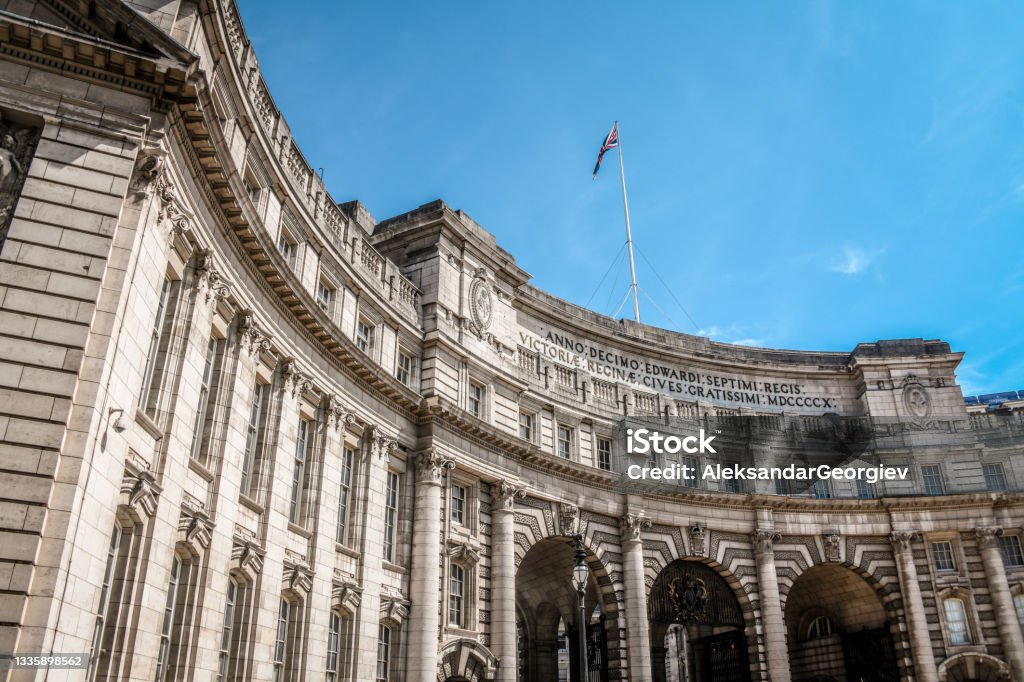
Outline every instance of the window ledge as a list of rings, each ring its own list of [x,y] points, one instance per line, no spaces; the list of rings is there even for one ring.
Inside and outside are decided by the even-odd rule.
[[[196,473],[207,481],[212,482],[215,478],[213,473],[204,465],[197,460],[189,456],[189,469]]]
[[[244,494],[240,494],[239,499],[239,503],[254,512],[261,515],[265,512],[264,507],[255,500]]]
[[[152,437],[157,441],[162,440],[163,434],[159,425],[143,410],[136,408],[134,416],[135,421]]]
[[[311,539],[313,535],[312,531],[309,530],[303,527],[289,521],[288,526],[288,530],[307,539]]]
[[[345,545],[340,543],[336,543],[335,548],[336,552],[353,558],[360,558],[360,553],[350,548]]]
[[[381,563],[383,563],[383,568],[403,575],[407,574],[407,569],[404,567],[385,560]]]

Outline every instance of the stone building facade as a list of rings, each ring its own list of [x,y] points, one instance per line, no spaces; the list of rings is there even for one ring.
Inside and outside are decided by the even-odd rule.
[[[808,494],[708,485],[651,494],[622,492],[609,468],[614,424],[624,416],[707,418],[839,415],[925,422],[948,419],[952,430],[989,425],[990,414],[968,414],[954,374],[961,357],[941,341],[878,341],[841,354],[742,348],[592,314],[541,291],[482,227],[439,201],[378,223],[359,202],[337,204],[297,147],[267,88],[233,0],[0,0],[0,653],[89,653],[88,668],[3,671],[10,680],[548,681],[565,674],[563,634],[587,627],[591,680],[1024,680],[1024,559],[1021,549],[1023,471],[1011,445],[920,443],[912,482],[869,490],[841,486]],[[579,623],[570,576],[575,535],[581,534],[589,570],[585,623]],[[1019,437],[1024,423],[1012,410],[997,427]]]

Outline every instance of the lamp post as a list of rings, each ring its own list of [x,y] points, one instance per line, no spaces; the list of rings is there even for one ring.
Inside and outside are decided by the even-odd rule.
[[[583,533],[578,533],[574,536],[575,546],[575,565],[573,569],[573,580],[578,599],[578,654],[579,682],[584,682],[587,678],[587,623],[585,601],[585,594],[589,572],[586,562],[586,554],[583,543]]]

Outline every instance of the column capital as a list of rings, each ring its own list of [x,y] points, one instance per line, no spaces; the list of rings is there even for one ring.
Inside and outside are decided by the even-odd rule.
[[[524,498],[526,494],[525,487],[517,482],[512,482],[505,480],[501,480],[491,485],[491,492],[494,503],[492,509],[494,511],[506,511],[510,512],[514,510],[515,502]]]
[[[1003,528],[994,526],[980,527],[975,529],[974,534],[980,549],[984,549],[988,548],[997,547],[997,538],[1003,534]]]
[[[439,485],[445,471],[454,468],[454,460],[442,454],[434,448],[427,448],[416,455],[416,479],[418,483],[434,484]]]
[[[643,511],[639,513],[626,513],[620,520],[620,526],[623,542],[642,541],[642,531],[652,527],[652,521],[644,517]]]
[[[913,540],[918,536],[918,532],[914,531],[892,531],[889,536],[890,541],[894,549],[898,553],[911,553]]]
[[[774,543],[780,541],[782,537],[780,533],[773,529],[757,529],[750,535],[754,550],[755,556],[768,555],[772,554]]]
[[[390,456],[393,451],[397,449],[398,445],[397,440],[382,433],[379,427],[373,426],[367,435],[366,440],[366,451],[367,453],[380,459],[384,459]]]

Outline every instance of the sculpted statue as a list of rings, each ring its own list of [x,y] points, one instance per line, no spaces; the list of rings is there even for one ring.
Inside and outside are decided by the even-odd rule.
[[[0,117],[0,249],[6,239],[16,204],[26,177],[29,163],[39,139],[40,129],[18,125]]]

